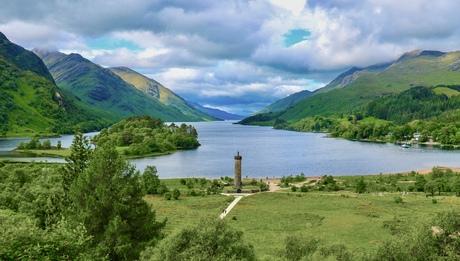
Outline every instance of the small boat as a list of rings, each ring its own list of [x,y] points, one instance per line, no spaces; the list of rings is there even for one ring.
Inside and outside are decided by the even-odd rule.
[[[400,146],[404,148],[409,148],[410,146],[410,144],[409,143],[405,143]]]

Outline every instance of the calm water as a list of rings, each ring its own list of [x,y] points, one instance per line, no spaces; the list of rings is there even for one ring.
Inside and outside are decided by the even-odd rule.
[[[243,176],[259,178],[297,174],[303,173],[308,176],[335,175],[347,175],[393,173],[415,170],[429,169],[436,166],[460,167],[460,150],[443,150],[431,147],[414,146],[408,149],[404,149],[397,145],[388,143],[383,144],[363,142],[357,142],[338,139],[324,138],[324,134],[291,132],[287,131],[275,130],[270,127],[262,127],[235,125],[230,122],[202,122],[193,124],[198,130],[201,146],[197,149],[179,152],[169,155],[131,160],[142,172],[147,165],[156,165],[160,178],[181,177],[202,177],[217,178],[223,176],[233,176],[234,157],[238,151],[243,158],[242,162]],[[0,152],[8,151],[16,147],[21,139],[0,140]],[[52,139],[52,145],[56,144],[60,139],[63,147],[69,147],[72,141],[73,136],[66,136],[56,139]],[[35,158],[36,161],[42,160],[57,161],[50,158]],[[86,135],[93,136],[95,132]]]

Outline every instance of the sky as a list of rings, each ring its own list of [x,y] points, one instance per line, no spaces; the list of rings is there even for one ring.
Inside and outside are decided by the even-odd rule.
[[[341,73],[354,66],[363,67],[395,60],[404,53],[417,49],[447,51],[460,50],[460,1],[454,0],[241,0],[15,0],[2,0],[0,8],[0,30],[12,41],[28,49],[39,48],[53,49],[66,53],[76,53],[104,67],[126,66],[158,81],[184,98],[209,107],[221,109],[237,114],[248,115],[258,111],[272,103],[293,93],[304,90],[312,91],[325,85]]]

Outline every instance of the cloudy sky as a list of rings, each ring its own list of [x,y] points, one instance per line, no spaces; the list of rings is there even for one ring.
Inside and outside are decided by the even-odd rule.
[[[51,48],[66,53],[75,52],[103,66],[127,66],[160,82],[186,99],[198,102],[204,105],[246,115],[254,112],[290,94],[303,90],[313,90],[325,85],[337,75],[353,66],[366,66],[393,60],[405,52],[417,49],[432,49],[444,51],[460,50],[460,1],[454,0],[223,0],[2,0],[0,11],[0,30],[12,41],[28,49],[39,48]]]

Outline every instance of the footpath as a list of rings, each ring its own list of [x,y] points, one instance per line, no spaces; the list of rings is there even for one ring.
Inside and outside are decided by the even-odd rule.
[[[244,196],[249,196],[253,194],[237,194],[239,195],[234,197],[236,198],[232,202],[220,215],[220,219],[223,219],[233,208]],[[232,194],[226,194],[225,195],[229,196]]]

